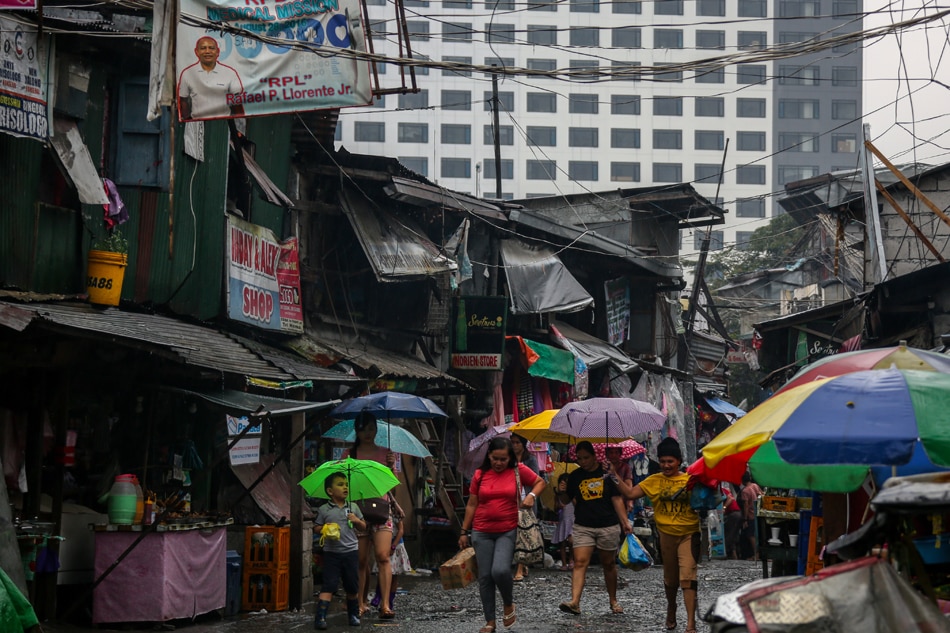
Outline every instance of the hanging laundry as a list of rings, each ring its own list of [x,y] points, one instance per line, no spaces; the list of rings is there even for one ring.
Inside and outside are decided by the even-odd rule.
[[[116,226],[125,223],[129,218],[129,214],[120,196],[116,185],[110,179],[102,178],[105,194],[109,200],[109,204],[103,205],[104,211],[104,219],[106,228],[111,230]]]

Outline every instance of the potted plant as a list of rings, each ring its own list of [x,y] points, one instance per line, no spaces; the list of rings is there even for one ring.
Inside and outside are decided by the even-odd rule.
[[[89,301],[94,304],[118,306],[127,263],[128,241],[119,230],[112,230],[94,242],[88,256],[88,262],[86,286]]]

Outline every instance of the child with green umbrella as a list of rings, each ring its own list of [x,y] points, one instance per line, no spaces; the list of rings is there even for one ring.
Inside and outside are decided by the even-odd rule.
[[[329,502],[319,507],[314,520],[314,531],[322,534],[324,526],[336,524],[339,530],[327,530],[332,534],[338,534],[338,538],[333,538],[328,535],[320,539],[323,546],[323,583],[317,604],[314,625],[317,630],[327,630],[327,614],[332,597],[342,579],[346,597],[349,626],[361,625],[358,600],[359,576],[358,539],[354,527],[363,531],[367,527],[358,505],[348,502],[349,482],[345,472],[336,472],[326,477],[324,486]]]

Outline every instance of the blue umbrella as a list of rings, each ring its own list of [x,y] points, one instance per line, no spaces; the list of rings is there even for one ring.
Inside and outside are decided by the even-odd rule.
[[[394,452],[423,458],[432,456],[430,452],[421,441],[407,430],[383,421],[377,421],[378,429],[377,439],[383,437],[389,443],[380,445],[387,448]],[[333,427],[323,434],[323,438],[353,442],[357,436],[354,426],[354,420],[344,420]]]
[[[343,402],[331,411],[330,416],[340,419],[351,419],[361,412],[370,412],[387,419],[392,418],[422,418],[449,417],[444,411],[429,399],[411,394],[387,391],[354,398]]]

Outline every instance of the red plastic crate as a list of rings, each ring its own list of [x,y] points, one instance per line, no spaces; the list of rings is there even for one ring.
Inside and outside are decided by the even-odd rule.
[[[248,526],[245,532],[245,546],[243,564],[244,570],[265,571],[271,571],[289,568],[290,550],[290,527]]]
[[[287,610],[289,603],[289,570],[285,569],[267,572],[255,571],[245,571],[242,586],[242,611],[258,611],[265,609],[270,612]]]

